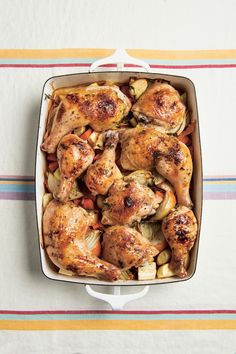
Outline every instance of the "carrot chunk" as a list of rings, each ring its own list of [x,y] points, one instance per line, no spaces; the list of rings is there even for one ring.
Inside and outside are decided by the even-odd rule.
[[[92,199],[87,198],[83,198],[81,202],[81,206],[85,209],[89,210],[93,210],[94,208],[94,203]]]
[[[92,134],[93,130],[90,128],[88,128],[81,136],[80,134],[80,138],[84,140],[87,140],[90,135]]]
[[[59,166],[57,161],[52,161],[54,162],[50,162],[48,165],[48,169],[51,173],[55,172],[58,167]]]

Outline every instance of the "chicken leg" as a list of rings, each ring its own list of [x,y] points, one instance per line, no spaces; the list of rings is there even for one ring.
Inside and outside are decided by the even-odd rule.
[[[61,176],[60,184],[54,194],[55,198],[62,202],[66,202],[67,201],[73,184],[76,178],[78,178],[87,168],[92,162],[94,157],[94,152],[88,143],[81,139],[77,136],[73,134],[68,134],[62,138],[60,142],[57,150],[57,154]]]
[[[121,155],[120,162],[123,168],[129,170],[145,169],[149,170],[155,167],[157,171],[171,183],[175,188],[179,205],[192,206],[192,204],[189,193],[189,189],[192,173],[192,160],[190,152],[186,145],[181,142],[176,138],[162,133],[154,128],[137,126],[139,127],[120,132],[121,139],[121,146],[122,150]]]
[[[181,206],[172,212],[163,220],[162,227],[162,231],[165,238],[172,250],[172,256],[170,266],[173,269],[174,273],[180,277],[184,277],[187,275],[186,264],[186,260],[189,252],[192,248],[194,244],[197,234],[197,222],[195,217],[192,211],[186,207]]]
[[[103,237],[103,241],[102,245],[103,249],[103,253],[102,258],[107,261],[123,269],[128,269],[132,267],[138,267],[147,262],[153,261],[153,257],[157,255],[159,252],[155,246],[151,245],[149,241],[142,236],[139,232],[134,229],[127,226],[114,226],[107,228],[105,233]]]
[[[110,281],[117,280],[120,276],[121,271],[115,266],[92,255],[86,244],[85,238],[89,225],[89,219],[87,213],[83,208],[75,206],[71,201],[63,204],[53,199],[47,206],[43,216],[43,228],[44,244],[49,257],[56,266],[72,272],[77,275],[89,276]]]
[[[106,135],[105,149],[104,150],[101,157],[93,164],[88,168],[85,179],[85,182],[88,188],[94,195],[99,194],[104,195],[106,194],[116,178],[120,176],[122,177],[121,172],[119,175],[117,166],[115,163],[116,154],[115,152],[118,141],[119,140],[118,133],[116,132],[109,131]]]
[[[84,126],[89,124],[95,131],[101,131],[109,129],[115,126],[123,117],[127,115],[131,107],[131,104],[129,100],[119,89],[116,85],[107,86],[89,85],[91,86],[77,88],[75,92],[61,97],[61,100],[58,106],[49,117],[47,129],[42,146],[41,145],[42,150],[51,153],[55,152],[57,146],[61,138],[76,128]]]

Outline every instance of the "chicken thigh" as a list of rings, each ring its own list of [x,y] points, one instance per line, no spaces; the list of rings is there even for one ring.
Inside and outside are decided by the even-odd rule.
[[[192,211],[186,207],[180,206],[175,210],[170,213],[163,221],[162,226],[162,231],[172,251],[172,256],[170,265],[176,275],[180,277],[184,277],[187,275],[186,264],[186,259],[190,250],[191,250],[194,244],[197,234],[197,221]]]
[[[92,162],[94,157],[94,152],[88,143],[81,139],[77,136],[73,134],[68,134],[62,138],[58,146],[57,151],[57,155],[61,176],[60,183],[54,194],[55,198],[62,202],[66,202],[67,201],[73,184],[76,178],[78,178],[87,168]]]
[[[107,261],[125,270],[134,267],[138,267],[142,265],[146,262],[150,262],[153,261],[153,257],[158,254],[159,251],[153,246],[136,230],[126,226],[114,226],[107,228],[105,233],[103,237],[103,241],[102,245],[103,251],[102,258]]]
[[[192,204],[189,193],[189,188],[192,175],[192,160],[190,152],[186,145],[181,142],[176,138],[162,133],[154,128],[137,126],[139,127],[120,132],[121,139],[121,146],[122,150],[121,155],[120,162],[123,168],[129,170],[145,169],[149,170],[155,167],[157,171],[171,183],[175,188],[179,205],[192,206]]]
[[[104,150],[101,157],[90,166],[87,171],[85,178],[85,182],[88,188],[94,195],[99,194],[104,195],[106,194],[116,178],[122,177],[121,173],[118,173],[118,168],[115,162],[116,154],[116,148],[119,138],[118,133],[116,132],[109,131],[106,135],[105,149]]]
[[[164,128],[167,132],[181,125],[184,119],[186,109],[177,90],[169,84],[165,83],[161,83],[155,80],[145,92],[132,107],[132,111],[134,115],[137,119],[146,123],[150,123]]]
[[[89,220],[87,213],[83,208],[75,206],[72,202],[70,202],[63,204],[53,199],[47,206],[43,216],[43,229],[44,245],[48,255],[54,264],[61,268],[72,272],[76,275],[83,275],[111,281],[117,280],[120,276],[120,270],[116,267],[92,255],[86,244],[85,236],[88,230]]]
[[[130,100],[115,85],[107,86],[89,85],[91,86],[77,88],[75,93],[70,93],[61,97],[61,101],[49,120],[48,123],[48,127],[41,149],[50,153],[54,153],[61,138],[75,128],[84,126],[88,124],[96,131],[101,131],[109,129],[115,126],[123,117],[127,115],[131,107]]]
[[[122,180],[116,180],[112,186],[109,190],[109,194],[104,203],[103,214],[102,219],[102,223],[106,225],[132,225],[136,221],[138,222],[142,219],[146,218],[147,216],[155,214],[155,212],[159,205],[159,199],[149,187],[140,184],[135,181],[125,182]]]

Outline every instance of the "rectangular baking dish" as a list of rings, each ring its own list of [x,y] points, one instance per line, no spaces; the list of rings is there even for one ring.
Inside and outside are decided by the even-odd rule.
[[[45,83],[43,88],[39,121],[37,142],[35,175],[36,191],[36,210],[39,244],[42,271],[47,278],[54,280],[88,285],[125,286],[136,286],[162,284],[184,281],[190,279],[194,274],[196,269],[200,235],[200,231],[202,207],[202,169],[201,150],[199,128],[199,123],[196,94],[194,85],[192,81],[186,77],[148,72],[134,71],[101,71],[95,72],[71,74],[51,77]],[[183,279],[175,277],[145,281],[138,281],[134,280],[126,281],[119,281],[112,283],[87,277],[72,277],[58,274],[54,266],[48,257],[43,247],[42,226],[42,198],[45,192],[44,183],[44,173],[46,169],[46,163],[44,154],[40,148],[44,135],[48,113],[49,101],[47,97],[52,94],[53,90],[60,88],[92,83],[98,81],[108,80],[118,84],[127,83],[130,77],[166,80],[176,88],[187,92],[187,105],[191,115],[191,119],[196,121],[196,127],[193,136],[194,157],[193,162],[194,166],[192,184],[192,191],[191,195],[194,205],[193,210],[196,216],[198,223],[198,235],[194,247],[191,252],[191,259],[187,277]]]

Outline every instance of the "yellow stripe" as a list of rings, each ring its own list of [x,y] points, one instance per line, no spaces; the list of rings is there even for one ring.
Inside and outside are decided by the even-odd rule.
[[[138,321],[134,320],[133,321],[125,320],[44,320],[29,320],[25,321],[17,320],[0,320],[0,330],[236,330],[236,320],[142,320]]]
[[[114,51],[114,49],[78,48],[67,48],[63,49],[0,49],[0,58],[5,59],[50,59],[69,58],[92,58],[103,57],[111,55]],[[206,59],[236,59],[236,49],[220,50],[187,50],[189,51],[183,50],[178,51],[170,50],[156,50],[134,49],[127,49],[128,53],[133,56],[143,59],[177,60]]]
[[[203,181],[204,186],[205,185],[220,184],[236,184],[236,180],[232,180],[224,181],[220,180],[222,181]]]
[[[83,48],[79,49],[68,48],[68,49],[38,49],[12,49],[0,50],[0,58],[5,59],[44,59],[75,58],[90,58],[103,57],[108,56],[112,54],[114,50],[112,49],[87,49]]]
[[[32,181],[8,181],[4,180],[6,181],[0,181],[0,184],[11,184],[15,185],[15,184],[19,185],[28,184],[32,184],[33,186],[34,182]]]

